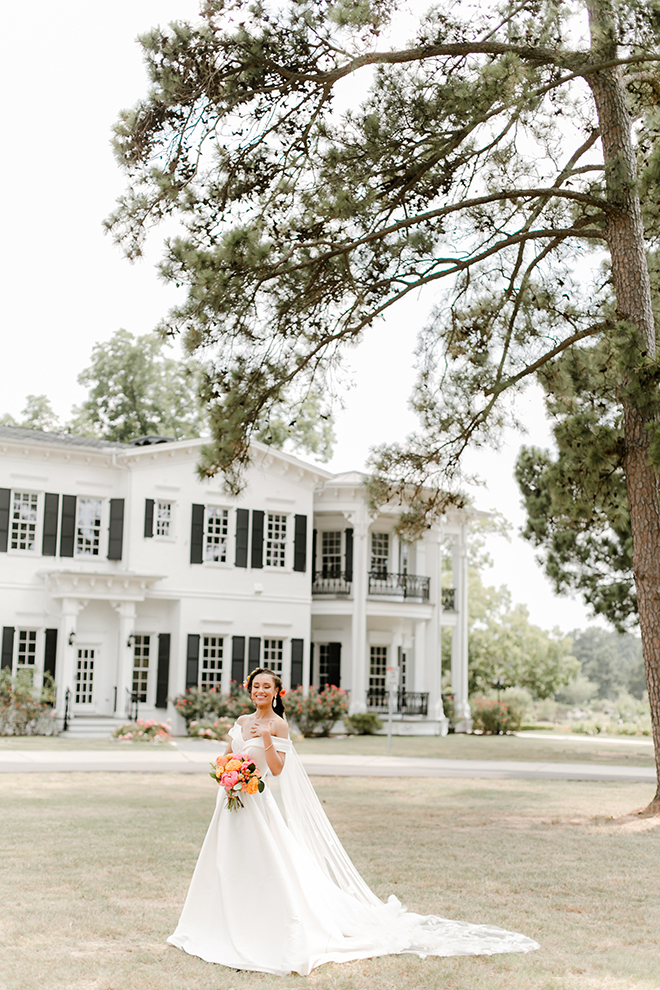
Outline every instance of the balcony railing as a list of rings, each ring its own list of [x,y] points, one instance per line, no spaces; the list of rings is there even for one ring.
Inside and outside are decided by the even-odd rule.
[[[401,690],[393,693],[393,713],[403,715],[417,715],[426,716],[428,712],[428,692],[410,692]],[[370,688],[367,693],[367,705],[370,710],[376,710],[380,712],[388,712],[388,691],[384,688]]]
[[[395,573],[380,571],[371,571],[369,575],[369,594],[373,595],[409,598],[413,598],[423,601],[429,601],[430,577],[403,573]]]
[[[314,573],[313,579],[312,590],[313,595],[344,596],[351,596],[352,582],[347,580],[344,572],[337,572],[329,571],[325,573],[321,572]]]
[[[442,608],[446,611],[456,612],[456,588],[442,588],[441,594]]]

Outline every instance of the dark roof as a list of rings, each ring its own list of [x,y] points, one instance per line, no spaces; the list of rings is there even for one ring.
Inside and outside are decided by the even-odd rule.
[[[0,426],[0,439],[14,440],[20,442],[55,443],[68,446],[106,449],[124,447],[128,445],[96,438],[66,433],[58,433],[27,429],[9,426]]]

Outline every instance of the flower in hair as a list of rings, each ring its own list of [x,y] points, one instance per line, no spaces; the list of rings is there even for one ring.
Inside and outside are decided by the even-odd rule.
[[[280,697],[284,697],[286,694],[286,689],[282,688],[281,690],[280,688],[279,695]]]

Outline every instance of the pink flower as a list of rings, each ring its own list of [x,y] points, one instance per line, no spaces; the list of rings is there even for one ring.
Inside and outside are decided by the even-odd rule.
[[[221,779],[221,783],[224,788],[229,789],[235,785],[239,780],[239,772],[234,770],[235,771],[230,771],[222,775]]]

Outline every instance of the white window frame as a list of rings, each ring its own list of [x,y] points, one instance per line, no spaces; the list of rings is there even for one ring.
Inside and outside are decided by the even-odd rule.
[[[369,679],[368,686],[369,690],[384,690],[386,686],[386,678],[390,646],[379,644],[371,644],[369,650]]]
[[[200,653],[198,671],[198,686],[199,690],[215,688],[217,692],[223,691],[223,678],[225,671],[225,660],[227,656],[225,646],[225,635],[216,633],[202,633],[200,643]],[[209,654],[205,656],[205,651],[217,651],[219,648],[220,656]],[[220,666],[211,666],[218,661]],[[214,675],[209,679],[208,674]]]
[[[203,545],[203,559],[205,564],[224,567],[229,566],[230,560],[230,541],[232,536],[231,527],[231,512],[226,506],[218,505],[205,505],[204,518]],[[224,535],[224,542],[225,546],[224,555],[224,559],[214,559],[208,553],[209,547],[220,546],[221,542],[217,544],[208,542],[209,531],[209,525],[212,518],[219,518],[211,515],[219,512],[226,523],[226,531]],[[219,535],[217,534],[210,534],[213,536]]]
[[[43,637],[41,628],[26,626],[15,628],[14,635],[12,666],[12,676],[16,676],[20,670],[31,670],[33,674],[33,687],[40,688],[43,674]],[[26,642],[34,643],[34,648],[31,652],[34,656],[34,664],[19,664],[21,640],[21,633],[27,636]]]
[[[43,498],[41,493],[28,489],[19,488],[15,489],[11,489],[10,498],[9,527],[7,550],[13,554],[31,556],[40,553],[39,539],[42,533]],[[12,547],[14,531],[14,502],[15,496],[27,496],[31,499],[36,499],[36,516],[34,522],[34,544],[32,548]]]
[[[76,514],[74,532],[74,557],[80,560],[97,560],[105,559],[106,555],[103,551],[103,538],[107,528],[107,499],[94,495],[81,495],[76,497]],[[98,553],[86,553],[78,549],[79,514],[82,502],[89,502],[100,502],[100,512],[98,532],[99,533],[98,544]]]
[[[287,569],[288,565],[289,523],[289,514],[280,512],[271,512],[267,511],[265,515],[264,550],[264,567],[280,572]],[[283,524],[284,528],[283,540],[281,536],[281,529],[278,534],[280,538],[276,539],[268,538],[271,531],[271,526],[280,528]]]
[[[392,547],[392,543],[389,532],[376,530],[371,532],[370,545],[370,572],[376,574],[385,574],[389,573],[389,565]],[[376,555],[374,551],[374,546],[379,537],[385,539],[387,546],[387,552],[386,556]],[[381,561],[380,565],[374,561]]]
[[[152,632],[141,632],[133,634],[133,664],[131,674],[131,693],[133,697],[136,693],[136,671],[141,674],[146,672],[146,676],[138,677],[138,685],[142,684],[144,688],[137,700],[138,705],[150,705],[152,692],[153,672],[155,665],[154,660],[158,660],[154,655],[154,644],[156,637]],[[144,645],[148,645],[147,666],[136,667],[136,647],[140,649],[140,657],[144,658]],[[148,644],[144,642],[145,638],[149,640]]]
[[[263,639],[262,650],[262,664],[264,668],[270,669],[282,678],[284,665],[285,640],[281,638],[268,637]]]
[[[342,530],[322,530],[320,534],[321,538],[320,556],[321,566],[319,573],[321,577],[339,578],[343,571],[343,534]],[[335,538],[334,542],[337,548],[337,553],[325,554],[324,549],[324,544],[326,538],[331,535]],[[331,565],[326,574],[326,556],[337,560],[337,565]],[[336,568],[336,573],[333,572]],[[339,538],[337,542],[336,537]]]
[[[155,498],[154,503],[153,536],[156,540],[167,542],[172,542],[175,537],[175,527],[176,505],[175,500],[160,498]],[[168,533],[159,533],[160,511],[160,506],[169,506]]]

